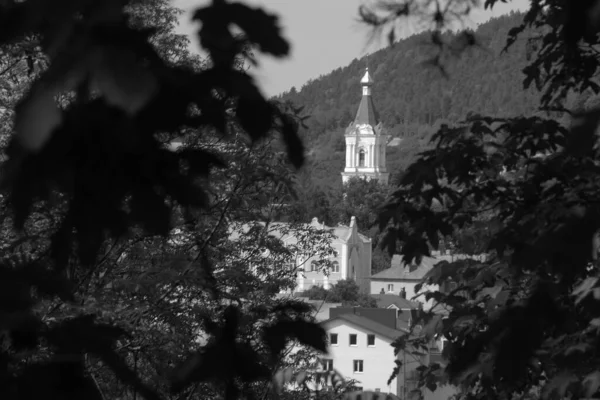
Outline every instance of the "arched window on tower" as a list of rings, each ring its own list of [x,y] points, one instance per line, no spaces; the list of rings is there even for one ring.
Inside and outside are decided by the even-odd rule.
[[[359,167],[364,167],[365,165],[365,150],[361,148],[359,151],[359,163],[358,161]]]

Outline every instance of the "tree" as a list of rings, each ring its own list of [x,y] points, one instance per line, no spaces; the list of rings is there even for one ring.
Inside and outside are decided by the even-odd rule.
[[[425,152],[407,170],[380,220],[381,226],[386,227],[391,251],[399,239],[402,243],[401,252],[407,261],[429,254],[430,247],[437,247],[441,237],[476,229],[483,223],[489,227],[483,239],[486,257],[484,261],[468,260],[438,263],[425,279],[426,283],[443,283],[449,276],[459,282],[459,288],[449,293],[432,292],[426,295],[450,310],[448,317],[423,312],[423,343],[435,335],[444,335],[449,343],[444,352],[447,362],[444,369],[437,363],[421,369],[420,384],[434,390],[437,384],[448,381],[461,386],[460,398],[470,399],[511,398],[516,394],[530,395],[539,389],[543,398],[588,398],[596,396],[600,386],[597,351],[598,234],[600,223],[597,199],[599,195],[597,141],[598,109],[573,115],[568,126],[562,125],[559,113],[570,112],[565,106],[568,92],[599,91],[595,78],[600,65],[597,50],[598,19],[586,15],[598,2],[535,1],[525,15],[522,24],[508,33],[507,48],[520,36],[526,36],[533,47],[530,65],[524,71],[524,87],[536,86],[541,92],[540,113],[512,118],[472,115],[456,126],[442,126],[433,138],[434,148]],[[444,52],[457,50],[439,38],[449,16],[468,13],[468,2],[449,2],[450,13],[437,12],[432,37],[439,50],[432,62],[443,69]],[[397,17],[415,11],[398,5],[397,9],[387,4],[383,16],[363,9],[363,18],[381,28]],[[467,31],[463,36],[466,45],[476,43],[475,38]],[[444,207],[432,208],[432,201],[438,201]],[[396,347],[404,348],[404,339],[396,342]],[[416,7],[417,11],[428,13],[429,9]]]
[[[10,77],[23,95],[7,99],[3,116],[14,117],[14,124],[2,127],[11,136],[2,167],[2,228],[9,232],[2,236],[1,283],[0,320],[6,333],[0,355],[1,398],[105,398],[138,393],[149,400],[167,397],[168,389],[183,396],[235,398],[257,386],[268,386],[284,350],[291,340],[324,351],[324,330],[306,318],[308,307],[293,301],[271,301],[279,288],[289,285],[296,271],[274,268],[273,264],[289,259],[291,251],[270,237],[264,224],[245,231],[247,245],[228,240],[234,221],[252,220],[259,205],[269,204],[260,195],[265,188],[285,191],[280,153],[247,150],[275,132],[283,137],[290,162],[297,167],[303,163],[303,146],[297,135],[298,122],[291,108],[267,101],[241,66],[259,51],[279,57],[287,55],[290,47],[280,34],[276,18],[258,8],[218,0],[196,11],[195,19],[201,23],[200,42],[211,58],[206,65],[185,52],[185,38],[171,34],[177,13],[164,1],[62,1],[55,4],[33,0],[4,2],[0,8],[0,48],[14,58],[3,74]],[[187,144],[177,152],[164,146],[175,137],[186,137]],[[198,346],[198,333],[204,333],[206,344]],[[266,260],[261,255],[267,250],[274,256]],[[234,23],[242,34],[228,29]]]
[[[328,290],[318,286],[313,286],[305,293],[309,298],[311,300],[323,300],[334,303],[342,303],[343,306],[354,306],[370,308],[376,308],[377,306],[376,300],[369,295],[361,292],[359,287],[353,279],[344,279],[338,281]]]

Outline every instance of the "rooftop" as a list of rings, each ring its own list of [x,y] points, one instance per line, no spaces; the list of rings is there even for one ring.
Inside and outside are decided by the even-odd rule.
[[[342,320],[360,327],[364,329],[389,339],[394,340],[405,333],[405,332],[397,329],[393,329],[372,320],[363,316],[359,316],[354,314],[341,314],[322,322],[322,325],[325,325],[336,320]]]
[[[376,299],[378,308],[387,308],[394,304],[397,307],[402,310],[417,309],[419,308],[419,303],[410,301],[395,294],[372,294],[371,296]]]
[[[311,223],[299,224],[295,224],[298,229],[306,229],[310,227],[320,230],[328,231],[334,236],[334,240],[337,239],[344,241],[349,239],[353,229],[353,225],[356,224],[354,216],[352,218],[349,226],[341,225],[330,227],[320,222],[314,217]],[[281,240],[285,241],[294,237],[294,225],[286,222],[271,222],[269,224],[268,235],[276,237]],[[235,240],[239,238],[241,232],[248,232],[252,227],[259,226],[265,226],[265,222],[258,222],[254,223],[248,223],[235,226],[238,229],[232,229],[230,235],[230,240]],[[358,233],[358,236],[365,242],[369,242],[372,240],[364,235]]]
[[[407,280],[420,281],[433,267],[439,260],[432,257],[424,257],[419,265],[416,264],[406,265],[402,259],[402,255],[394,255],[391,263],[391,267],[372,276],[371,278],[376,280],[380,279],[399,280]]]
[[[378,123],[379,118],[374,106],[371,96],[367,96],[363,95],[354,121],[354,125],[362,125],[366,124],[375,127]]]

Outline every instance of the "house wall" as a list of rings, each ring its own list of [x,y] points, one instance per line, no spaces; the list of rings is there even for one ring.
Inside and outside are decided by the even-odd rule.
[[[387,293],[392,292],[398,295],[402,288],[405,288],[406,292],[406,297],[409,301],[416,295],[415,290],[415,286],[421,281],[394,280],[392,279],[381,279],[371,278],[370,285],[370,294],[379,294],[382,288]],[[425,296],[421,295],[412,301],[418,301],[423,303],[423,308],[427,309],[431,308],[433,304],[433,300],[425,301]],[[423,285],[419,293],[424,293],[428,291],[435,291],[439,290],[439,285]],[[389,291],[388,285],[393,285],[393,289]]]
[[[372,242],[362,244],[363,246],[362,259],[361,261],[364,266],[362,275],[360,280],[357,282],[362,292],[366,294],[370,293],[370,278],[372,274]]]
[[[395,366],[395,359],[394,352],[389,339],[378,336],[375,339],[375,346],[367,348],[367,335],[371,333],[364,329],[350,325],[344,321],[338,320],[329,322],[325,328],[328,333],[338,333],[338,345],[330,345],[328,349],[330,353],[322,358],[328,358],[333,360],[333,367],[345,378],[359,381],[358,386],[362,386],[364,390],[374,390],[378,389],[382,392],[398,394],[398,387],[396,377],[388,387],[387,382]],[[354,373],[353,360],[363,360],[363,373]],[[357,334],[357,346],[349,346],[349,334]]]

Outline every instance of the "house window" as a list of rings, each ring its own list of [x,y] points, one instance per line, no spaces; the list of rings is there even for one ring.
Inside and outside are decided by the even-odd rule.
[[[356,346],[357,344],[357,335],[355,334],[350,334],[349,337],[349,344],[352,346]]]
[[[310,271],[315,272],[313,271],[318,271],[318,266],[317,262],[313,260],[311,263],[311,266]]]
[[[333,333],[331,334],[330,335],[330,344],[333,345],[337,345],[338,343],[338,334]]]
[[[356,373],[362,373],[363,371],[363,360],[353,360],[353,371]]]
[[[323,359],[322,362],[323,370],[328,371],[332,371],[333,369],[333,360],[331,359]]]
[[[285,263],[284,264],[284,269],[289,271],[290,270],[294,270],[296,268],[296,264],[295,261],[289,261]]]
[[[359,152],[359,167],[364,167],[365,165],[365,151],[364,149],[360,149]]]
[[[381,391],[380,388],[375,388],[375,392],[380,392]]]
[[[339,273],[340,270],[339,266],[339,262],[335,261],[332,264],[332,272],[337,273]]]
[[[388,284],[387,287],[388,292],[392,292],[394,289],[394,285],[392,284]]]
[[[367,345],[370,346],[375,346],[375,335],[371,334],[368,334],[367,337]]]

